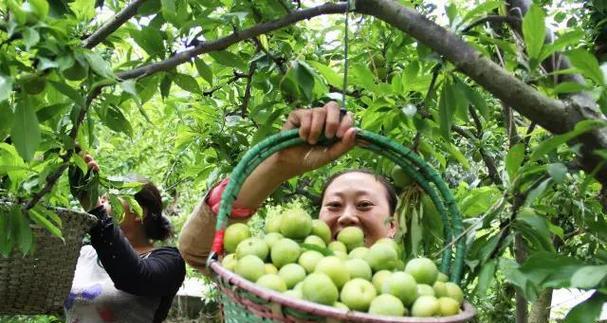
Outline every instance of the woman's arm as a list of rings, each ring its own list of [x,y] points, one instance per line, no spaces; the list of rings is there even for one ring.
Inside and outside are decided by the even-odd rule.
[[[278,186],[285,181],[308,171],[322,166],[344,154],[354,146],[355,140],[355,130],[352,126],[352,117],[348,114],[340,120],[340,110],[336,102],[331,102],[320,108],[295,110],[290,114],[282,130],[299,128],[300,137],[306,141],[308,145],[289,148],[273,155],[260,164],[244,182],[234,203],[234,208],[241,208],[253,210],[257,209]],[[209,254],[215,233],[216,217],[208,203],[206,196],[194,210],[185,224],[180,234],[179,241],[179,249],[186,262],[200,271],[204,274],[208,274],[206,267],[206,261]],[[330,147],[314,146],[324,129],[324,137],[341,139]],[[247,218],[231,218],[229,223],[240,222],[246,222]]]
[[[123,235],[119,228],[106,213],[103,205],[88,212],[97,216],[101,221],[90,232],[92,245],[95,249],[102,264],[117,289],[136,295],[145,296],[162,296],[174,294],[179,288],[185,278],[185,264],[178,251],[170,248],[164,248],[154,251],[147,258],[143,259],[135,252],[128,241]]]

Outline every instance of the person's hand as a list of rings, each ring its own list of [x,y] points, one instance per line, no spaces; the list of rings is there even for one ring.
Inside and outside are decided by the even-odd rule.
[[[309,144],[293,147],[276,153],[275,160],[283,170],[285,170],[288,176],[294,176],[320,167],[338,158],[350,150],[355,144],[355,140],[356,130],[353,126],[353,121],[351,113],[345,115],[340,119],[340,109],[337,103],[332,101],[321,107],[309,109],[301,109],[291,112],[283,126],[283,130],[299,128],[299,136]],[[337,138],[338,140],[330,146],[320,146],[316,145],[323,133],[327,139]]]
[[[347,114],[340,119],[340,108],[335,102],[329,102],[323,108],[301,109],[292,112],[283,126],[283,130],[299,128],[299,135],[307,144],[286,149],[276,153],[259,165],[244,182],[237,198],[234,203],[235,207],[253,210],[258,208],[279,185],[286,180],[322,166],[348,152],[355,144],[356,130],[353,126],[353,120],[351,115]],[[338,138],[336,142],[329,146],[316,145],[322,133],[327,139]]]
[[[84,157],[84,161],[87,163],[88,169],[92,170],[94,172],[99,172],[100,168],[98,164],[91,155],[87,153]]]

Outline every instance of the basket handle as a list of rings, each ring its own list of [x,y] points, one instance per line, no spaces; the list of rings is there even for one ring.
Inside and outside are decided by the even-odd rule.
[[[375,133],[359,129],[356,134],[357,144],[360,148],[366,149],[388,158],[398,165],[411,177],[415,180],[430,197],[437,209],[444,224],[445,247],[442,254],[441,271],[446,272],[451,272],[451,280],[457,283],[460,281],[463,269],[465,253],[465,240],[460,238],[463,228],[462,219],[453,195],[446,184],[437,172],[420,157],[408,148],[388,138]],[[294,146],[307,143],[299,137],[298,129],[292,129],[287,131],[282,131],[263,140],[248,150],[231,173],[229,182],[222,195],[219,211],[217,217],[215,237],[207,265],[216,260],[222,249],[223,241],[223,236],[233,204],[239,193],[241,187],[245,180],[261,162],[278,151]],[[452,260],[452,248],[455,244],[455,258]],[[318,144],[327,144],[322,141]],[[453,241],[454,237],[459,240]]]

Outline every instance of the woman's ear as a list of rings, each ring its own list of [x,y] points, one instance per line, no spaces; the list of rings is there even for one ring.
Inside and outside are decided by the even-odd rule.
[[[394,217],[391,217],[387,225],[388,225],[388,230],[387,234],[390,239],[394,238],[397,232],[397,225],[395,219],[394,221]]]

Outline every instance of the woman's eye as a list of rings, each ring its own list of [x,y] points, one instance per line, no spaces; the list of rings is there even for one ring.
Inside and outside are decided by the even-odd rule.
[[[340,207],[342,205],[339,203],[335,202],[333,203],[327,203],[326,206],[327,207],[330,209],[336,209]]]
[[[363,202],[359,202],[357,206],[359,207],[357,208],[367,209],[372,207],[373,205],[374,204],[368,201],[361,201]]]

